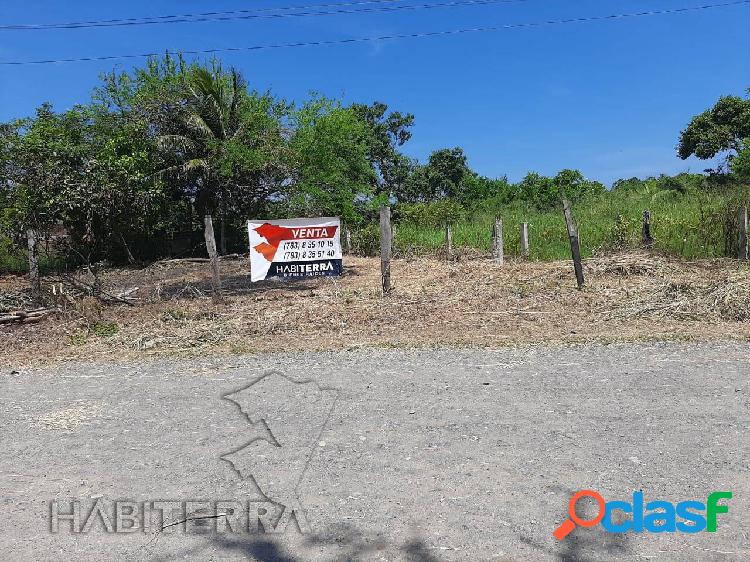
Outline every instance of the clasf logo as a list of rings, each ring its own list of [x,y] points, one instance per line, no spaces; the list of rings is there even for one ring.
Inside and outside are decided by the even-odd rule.
[[[568,513],[569,517],[552,533],[557,540],[561,540],[574,530],[576,525],[587,528],[593,527],[599,524],[608,532],[623,533],[630,531],[638,533],[646,531],[654,533],[669,532],[697,533],[702,531],[717,532],[717,514],[726,513],[730,510],[727,505],[717,505],[720,499],[732,499],[732,491],[715,491],[709,494],[705,503],[699,501],[689,500],[675,504],[665,501],[650,501],[644,505],[643,491],[633,492],[632,502],[620,501],[605,502],[600,494],[591,490],[581,490],[574,494],[569,501]],[[598,505],[597,515],[591,519],[582,519],[576,513],[575,508],[578,501],[584,497],[589,497],[595,500]],[[632,516],[628,519],[617,523],[613,522],[613,514],[616,510]]]

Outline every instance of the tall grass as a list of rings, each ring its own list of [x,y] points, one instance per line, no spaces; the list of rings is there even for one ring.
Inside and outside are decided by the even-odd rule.
[[[655,249],[688,258],[709,258],[736,255],[737,226],[736,211],[741,206],[747,206],[750,198],[750,186],[728,190],[690,190],[685,193],[669,190],[634,191],[616,190],[592,196],[574,203],[572,209],[579,231],[582,254],[585,258],[605,251],[640,247],[643,210],[650,210]],[[396,256],[429,254],[441,251],[444,245],[444,219],[440,218],[447,208],[450,212],[454,246],[489,252],[491,248],[491,234],[495,216],[503,217],[504,251],[507,256],[520,256],[520,224],[529,223],[530,259],[541,261],[567,259],[571,254],[562,209],[539,210],[518,201],[506,205],[492,199],[475,203],[472,210],[462,209],[455,201],[424,213],[400,213],[398,205],[394,208]],[[371,223],[352,232],[353,251],[365,255],[377,255],[380,249],[378,223]],[[0,273],[25,273],[28,267],[24,251],[15,249],[0,236]],[[60,266],[62,256],[49,256],[42,253],[40,266],[44,271]]]
[[[640,246],[643,210],[650,210],[655,249],[689,258],[718,257],[731,254],[735,227],[733,221],[739,204],[736,194],[660,192],[655,193],[609,193],[577,202],[572,208],[574,219],[578,227],[582,253],[585,258],[604,251],[617,249],[636,248]],[[489,252],[491,248],[491,234],[495,216],[503,218],[505,255],[520,255],[520,224],[526,221],[529,225],[530,259],[539,261],[563,259],[571,255],[566,227],[561,209],[541,211],[517,203],[506,206],[483,203],[475,210],[452,222],[454,246],[471,248]],[[396,225],[396,248],[399,253],[420,253],[439,250],[444,244],[444,227],[404,221]]]
[[[13,248],[9,240],[0,236],[0,274],[28,272],[28,263],[25,258],[17,249]]]
[[[13,246],[7,238],[0,236],[0,275],[5,274],[23,274],[28,273],[28,255],[23,250]],[[62,268],[64,264],[62,257],[46,252],[44,248],[40,246],[39,258],[39,263],[40,273],[44,273]]]

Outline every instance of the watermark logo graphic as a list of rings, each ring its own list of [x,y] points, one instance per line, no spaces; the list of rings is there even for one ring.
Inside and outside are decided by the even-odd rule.
[[[564,521],[553,533],[557,540],[561,540],[571,532],[573,531],[576,525],[586,528],[593,527],[601,522],[605,514],[606,505],[601,495],[594,491],[590,490],[581,490],[572,496],[569,502],[568,512],[569,518]],[[579,518],[575,510],[576,504],[583,497],[590,497],[596,500],[599,506],[599,510],[596,516],[590,520],[586,520]]]
[[[255,431],[255,437],[233,451],[222,456],[241,478],[253,480],[260,491],[268,500],[284,507],[283,518],[294,516],[301,531],[306,532],[309,526],[298,496],[298,488],[336,403],[339,391],[329,388],[322,388],[314,381],[294,381],[278,372],[272,372],[244,387],[223,397],[238,407]]]
[[[172,532],[197,533],[283,533],[293,521],[302,533],[309,532],[309,525],[298,495],[298,489],[338,399],[339,390],[321,387],[313,381],[295,381],[278,372],[269,372],[248,385],[221,397],[238,409],[248,422],[246,435],[250,437],[245,443],[220,458],[228,463],[240,479],[252,481],[263,498],[227,499],[147,500],[143,501],[113,500],[97,497],[95,501],[76,499],[49,501],[49,532],[87,533],[91,531],[102,531],[108,533],[134,533],[139,531],[156,536]]]
[[[621,501],[612,501],[606,502],[598,492],[591,490],[582,490],[575,493],[571,498],[568,505],[568,518],[556,528],[552,535],[560,542],[577,526],[590,528],[600,524],[605,531],[613,533],[624,533],[629,531],[639,533],[644,531],[653,533],[672,532],[695,533],[703,531],[717,532],[717,513],[728,513],[729,509],[728,505],[718,505],[720,499],[732,499],[732,491],[715,491],[708,495],[705,503],[693,500],[684,501],[676,504],[660,500],[644,503],[644,496],[642,490],[633,493],[631,502]],[[575,509],[578,501],[585,497],[593,498],[599,506],[596,516],[591,519],[583,519],[578,516]],[[619,522],[613,521],[613,514],[618,511],[629,517]]]

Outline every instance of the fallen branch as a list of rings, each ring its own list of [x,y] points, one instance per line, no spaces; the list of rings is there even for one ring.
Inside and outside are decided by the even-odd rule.
[[[62,280],[77,289],[87,291],[90,295],[95,297],[102,301],[112,300],[126,304],[130,306],[135,306],[134,298],[126,295],[124,296],[120,296],[114,295],[83,281],[74,278],[69,276],[64,276]],[[139,288],[135,287],[131,292],[134,292]]]
[[[41,308],[31,310],[29,311],[16,311],[0,316],[0,324],[14,323],[35,323],[40,321],[52,312],[52,309]]]

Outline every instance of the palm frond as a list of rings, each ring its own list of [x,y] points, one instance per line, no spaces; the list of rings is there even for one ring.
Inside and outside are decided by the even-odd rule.
[[[191,113],[184,119],[187,128],[205,138],[216,138],[216,135],[214,131],[200,114],[196,113]]]
[[[157,147],[162,151],[167,152],[181,152],[185,153],[194,152],[196,147],[195,143],[189,138],[183,135],[162,135],[156,138]]]
[[[204,159],[198,158],[194,158],[182,163],[167,167],[158,171],[150,177],[155,177],[159,179],[163,179],[172,176],[184,177],[189,175],[190,173],[200,169],[207,171],[209,168],[208,162]]]

